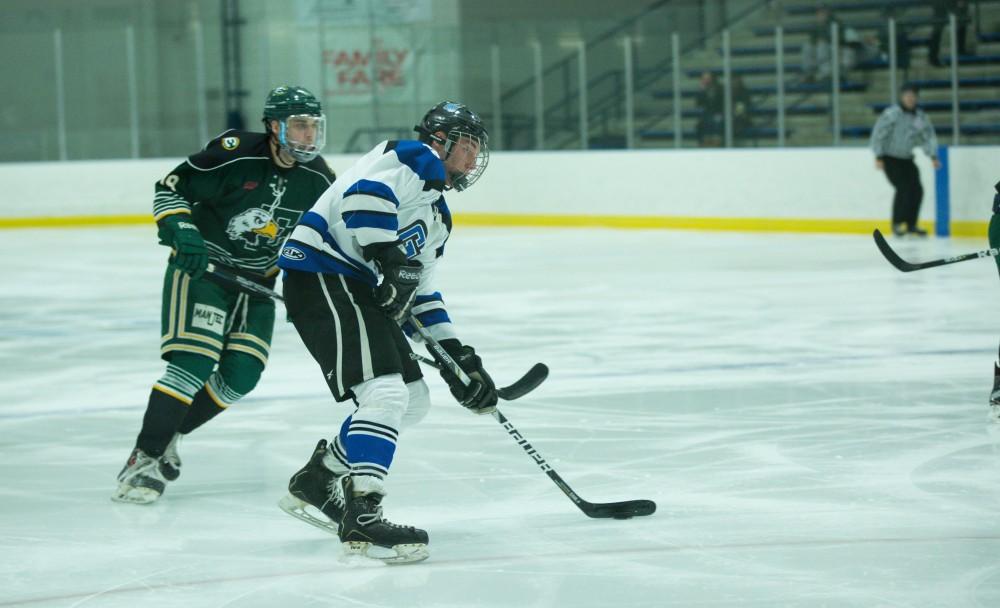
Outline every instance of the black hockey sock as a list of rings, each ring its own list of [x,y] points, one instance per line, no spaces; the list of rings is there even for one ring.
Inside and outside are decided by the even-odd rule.
[[[188,411],[189,406],[179,400],[160,391],[153,389],[150,395],[141,430],[138,436],[136,445],[149,456],[158,457],[162,455],[173,436],[177,431]]]
[[[186,416],[178,429],[180,433],[187,434],[194,430],[224,411],[209,395],[205,387],[202,387],[195,396],[190,406]]]

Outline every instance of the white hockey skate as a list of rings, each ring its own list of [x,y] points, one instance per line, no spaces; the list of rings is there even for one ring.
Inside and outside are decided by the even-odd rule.
[[[113,501],[136,504],[149,504],[154,502],[163,494],[167,481],[160,472],[159,460],[148,455],[138,448],[135,448],[118,476],[119,486],[111,497]]]

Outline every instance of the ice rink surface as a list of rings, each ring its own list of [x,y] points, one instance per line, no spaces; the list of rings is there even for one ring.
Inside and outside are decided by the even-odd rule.
[[[647,497],[659,503],[655,516],[624,521],[587,519],[490,417],[475,417],[456,404],[434,372],[428,373],[434,407],[424,422],[401,437],[385,503],[387,518],[429,530],[431,559],[419,564],[393,567],[344,561],[338,540],[279,511],[288,477],[305,462],[319,437],[331,436],[349,410],[330,399],[320,372],[289,324],[279,321],[269,367],[255,392],[182,442],[183,474],[153,506],[121,505],[108,500],[140,424],[150,386],[164,370],[158,356],[160,291],[166,254],[151,228],[5,231],[0,247],[5,276],[0,309],[0,606],[146,607],[626,607],[701,606],[806,607],[1000,607],[1000,428],[986,419],[999,333],[996,267],[986,259],[904,275],[886,264],[868,237],[690,232],[464,228],[458,225],[441,268],[440,287],[462,338],[477,348],[498,384],[509,384],[538,360],[551,366],[550,380],[524,399],[504,404],[503,411],[582,497],[595,503]],[[904,258],[920,260],[986,248],[984,241],[893,242]]]

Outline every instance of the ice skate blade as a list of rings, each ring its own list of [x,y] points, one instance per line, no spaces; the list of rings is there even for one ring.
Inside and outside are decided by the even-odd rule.
[[[121,483],[119,487],[111,497],[111,501],[130,504],[152,504],[158,500],[161,494],[152,489],[143,487],[136,487]]]
[[[279,500],[278,505],[283,511],[296,518],[336,536],[339,535],[339,525],[325,517],[321,519],[305,509],[311,505],[289,494]]]
[[[342,542],[344,552],[348,555],[360,555],[372,559],[378,560],[388,564],[400,564],[420,562],[428,558],[429,554],[426,544],[418,543],[396,545],[390,548],[378,546],[368,542],[354,541]]]

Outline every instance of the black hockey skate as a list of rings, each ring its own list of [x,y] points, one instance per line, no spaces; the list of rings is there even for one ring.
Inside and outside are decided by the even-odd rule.
[[[181,433],[175,433],[165,450],[163,455],[158,459],[160,472],[167,481],[174,481],[179,477],[182,464],[178,451],[178,447],[182,436]]]
[[[380,503],[383,497],[375,492],[355,496],[353,490],[353,481],[350,476],[344,476],[341,480],[343,495],[347,497],[344,516],[340,528],[340,536],[345,552],[380,560],[392,564],[408,563],[421,561],[430,556],[427,549],[428,537],[426,531],[414,527],[395,524],[383,519]]]
[[[995,371],[993,388],[991,392],[990,398],[991,418],[996,421],[1000,421],[1000,367],[995,364],[994,369]]]
[[[148,455],[136,446],[131,453],[129,458],[117,478],[119,485],[111,498],[115,501],[137,504],[150,504],[159,499],[165,489],[167,481],[160,472],[159,465],[159,460]]]
[[[339,529],[339,524],[344,514],[344,499],[337,475],[324,466],[323,459],[327,451],[327,441],[323,438],[318,443],[310,459],[305,466],[293,475],[289,482],[289,493],[279,501],[279,507],[292,516],[337,536]],[[306,506],[312,506],[320,512],[322,516],[316,514],[311,510],[307,510]]]

